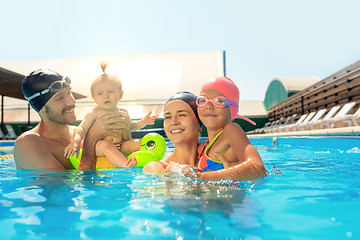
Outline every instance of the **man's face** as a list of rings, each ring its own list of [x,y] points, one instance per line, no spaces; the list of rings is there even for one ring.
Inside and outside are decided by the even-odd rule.
[[[53,96],[49,100],[44,107],[43,112],[44,116],[51,122],[58,124],[65,125],[70,124],[76,121],[76,116],[74,111],[75,105],[75,100],[71,92],[71,88],[70,87],[66,87],[58,92]]]

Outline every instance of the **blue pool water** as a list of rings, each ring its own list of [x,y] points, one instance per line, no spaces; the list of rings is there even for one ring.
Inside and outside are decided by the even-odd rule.
[[[73,171],[30,171],[16,170],[13,160],[11,148],[2,148],[0,164],[0,239],[185,239],[360,239],[360,219],[359,215],[360,203],[360,138],[279,138],[277,146],[273,146],[273,139],[255,139],[251,140],[258,150],[270,174],[269,176],[249,182],[236,182],[206,183],[184,178],[180,173],[174,173],[170,178],[143,174],[140,169],[120,169],[81,172]],[[273,167],[277,168],[282,174],[278,173]],[[168,145],[170,153],[172,145]]]

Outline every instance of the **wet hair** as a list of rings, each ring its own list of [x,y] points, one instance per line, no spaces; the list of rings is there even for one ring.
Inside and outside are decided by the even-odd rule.
[[[122,83],[120,80],[120,79],[113,75],[109,74],[106,73],[106,68],[108,67],[109,63],[103,60],[102,60],[100,64],[100,68],[102,69],[103,74],[97,77],[96,77],[91,86],[91,93],[92,97],[94,94],[94,88],[95,84],[104,81],[110,81],[114,82],[114,84],[118,85],[118,90],[120,94],[122,90]]]
[[[31,106],[35,111],[39,112],[42,108],[57,91],[49,91],[44,93],[40,93],[45,89],[49,88],[50,84],[62,80],[63,76],[58,73],[48,69],[39,69],[32,72],[23,79],[22,84],[22,89],[24,96],[28,101]],[[39,95],[35,97],[31,98],[35,94],[39,93]]]
[[[203,125],[199,118],[197,110],[196,99],[197,101],[197,96],[190,92],[184,91],[180,91],[182,92],[178,92],[169,98],[165,104],[165,105],[169,102],[175,100],[179,100],[183,101],[188,104],[193,111],[201,127]]]

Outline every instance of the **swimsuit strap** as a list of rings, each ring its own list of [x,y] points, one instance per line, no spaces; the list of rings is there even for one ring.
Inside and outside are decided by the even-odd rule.
[[[157,162],[161,165],[162,165],[163,168],[166,169],[168,165],[160,161]]]
[[[205,152],[204,152],[206,157],[209,159],[210,159],[215,162],[220,163],[222,162],[218,161],[217,161],[210,158],[207,153],[210,149],[210,148],[215,142],[223,131],[223,129],[218,133],[217,134],[208,145],[205,150]]]
[[[199,155],[198,156],[199,161],[200,160],[202,155],[203,155],[204,150],[205,152],[206,145],[209,141],[210,140],[205,140],[207,141],[203,142],[202,148]]]

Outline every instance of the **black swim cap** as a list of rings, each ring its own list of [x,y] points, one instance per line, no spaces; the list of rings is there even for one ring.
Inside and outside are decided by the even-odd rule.
[[[180,100],[185,102],[190,106],[194,113],[197,118],[200,125],[201,126],[203,125],[198,116],[196,101],[198,97],[192,93],[191,92],[183,91],[176,93],[176,94],[169,98],[165,104],[166,104],[171,101],[176,100]]]
[[[57,91],[61,90],[64,86],[63,84],[67,84],[65,86],[70,86],[70,79],[66,78],[59,74],[53,71],[46,69],[40,69],[30,73],[29,75],[25,77],[22,83],[22,90],[25,97],[34,110],[36,110],[38,113],[41,109],[47,102]]]

